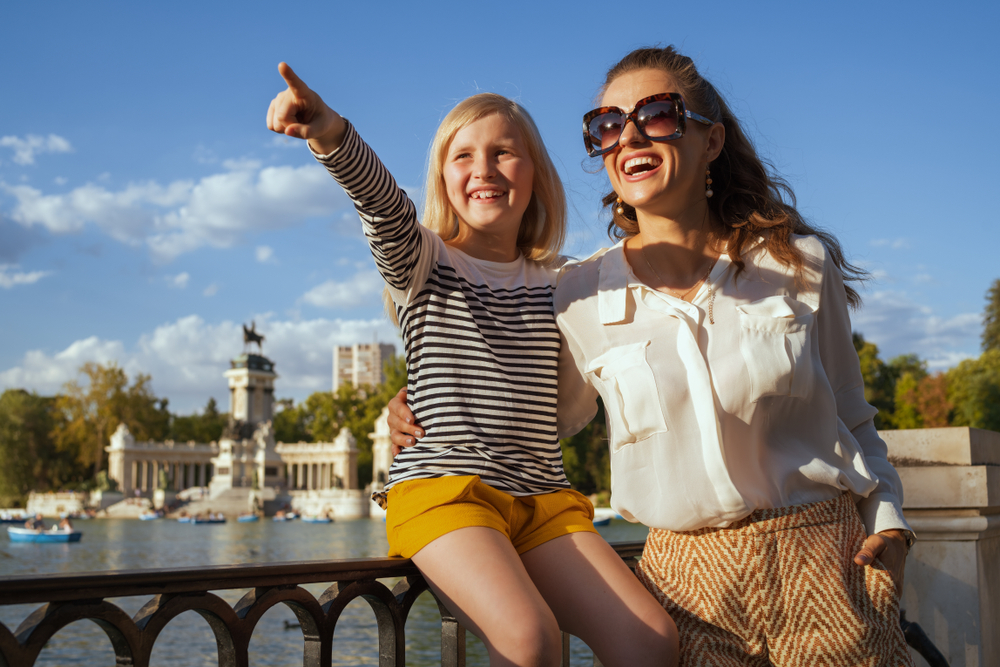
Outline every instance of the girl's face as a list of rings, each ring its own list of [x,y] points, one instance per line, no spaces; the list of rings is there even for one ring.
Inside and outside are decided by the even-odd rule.
[[[443,176],[448,199],[460,222],[459,238],[481,237],[493,243],[510,241],[511,249],[516,249],[517,234],[524,214],[531,200],[534,171],[534,167],[521,133],[516,126],[502,116],[494,114],[472,122],[458,131],[447,149],[443,169]]]
[[[652,142],[642,136],[631,122],[626,125],[617,147],[603,156],[605,167],[612,186],[625,203],[634,206],[639,214],[652,214],[675,218],[692,206],[705,201],[705,172],[709,162],[719,151],[713,152],[709,129],[689,120],[685,135],[679,139],[665,142]],[[637,101],[661,92],[682,92],[674,79],[668,73],[655,69],[634,71],[620,76],[609,84],[601,101],[601,106],[616,106],[627,112],[633,109]]]

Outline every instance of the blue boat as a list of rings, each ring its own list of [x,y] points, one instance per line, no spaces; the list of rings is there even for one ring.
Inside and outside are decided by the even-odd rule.
[[[601,518],[596,518],[592,521],[594,526],[605,526],[609,525],[611,521],[611,517],[605,517]]]
[[[74,530],[69,531],[61,530],[43,530],[11,527],[7,528],[9,537],[12,542],[23,542],[46,543],[50,542],[59,543],[79,542],[82,537],[82,532]]]
[[[305,523],[320,523],[325,524],[332,523],[333,519],[329,517],[325,516],[304,516],[301,520]]]
[[[252,514],[247,515],[242,515],[238,516],[237,521],[241,523],[255,522],[259,521],[259,516]]]

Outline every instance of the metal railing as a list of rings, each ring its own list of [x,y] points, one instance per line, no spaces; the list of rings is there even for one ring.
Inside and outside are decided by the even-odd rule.
[[[260,618],[271,608],[282,603],[293,611],[303,631],[303,667],[328,667],[331,663],[335,630],[342,611],[352,601],[361,597],[373,608],[377,625],[380,667],[402,667],[405,663],[405,626],[412,604],[429,587],[410,560],[397,558],[368,558],[311,562],[123,571],[111,573],[0,577],[0,605],[41,603],[13,632],[0,622],[0,667],[33,667],[45,643],[64,627],[79,620],[91,620],[105,632],[114,651],[117,667],[148,667],[155,642],[168,623],[182,613],[194,610],[206,620],[215,637],[219,667],[248,667],[250,638]],[[441,663],[443,667],[465,667],[465,630],[439,600],[441,619]],[[643,541],[611,545],[632,569],[643,550]],[[107,598],[146,596],[152,596],[132,617]],[[248,590],[233,607],[211,591]],[[301,586],[318,583],[331,583],[318,598]],[[563,634],[563,665],[569,665],[569,637]],[[380,579],[400,579],[390,590]]]

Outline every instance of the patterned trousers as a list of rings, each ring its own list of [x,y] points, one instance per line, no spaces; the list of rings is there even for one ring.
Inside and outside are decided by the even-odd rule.
[[[681,667],[848,666],[893,667],[913,665],[899,623],[898,599],[889,572],[877,561],[867,568],[852,563],[867,534],[849,493],[832,500],[791,507],[757,511],[726,528],[709,528],[685,533],[651,528],[637,573],[644,584],[670,613],[680,631]]]

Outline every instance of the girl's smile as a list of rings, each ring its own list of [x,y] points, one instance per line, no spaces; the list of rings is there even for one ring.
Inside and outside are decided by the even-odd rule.
[[[531,201],[534,175],[534,167],[521,133],[510,121],[498,114],[492,114],[468,124],[456,133],[446,153],[443,174],[448,200],[459,221],[459,233],[449,244],[475,257],[497,261],[512,261],[518,257],[517,236],[525,211]]]

